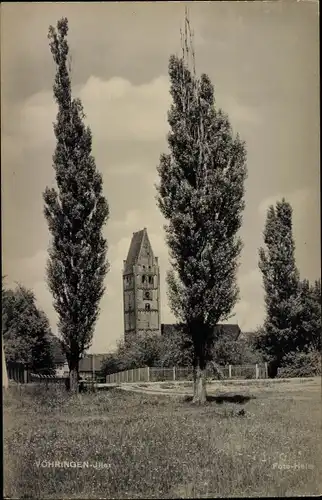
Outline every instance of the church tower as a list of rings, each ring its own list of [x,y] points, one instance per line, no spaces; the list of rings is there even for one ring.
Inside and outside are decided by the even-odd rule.
[[[158,258],[154,256],[147,232],[146,227],[143,230],[133,233],[132,239],[127,258],[124,262],[123,277],[124,328],[125,340],[133,335],[152,333],[160,336],[160,275],[159,271]]]

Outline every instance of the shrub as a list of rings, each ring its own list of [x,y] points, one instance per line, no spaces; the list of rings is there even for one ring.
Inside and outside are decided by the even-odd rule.
[[[283,361],[283,365],[278,371],[278,378],[303,377],[310,377],[317,376],[321,375],[321,356],[319,352],[315,351],[307,353],[303,352],[290,353],[284,357]]]
[[[254,364],[258,363],[262,361],[259,352],[254,350],[250,344],[245,340],[234,340],[220,339],[214,344],[213,351],[213,360],[222,365],[235,365]]]
[[[112,374],[117,372],[146,366],[155,367],[163,367],[167,368],[175,366],[191,366],[190,351],[186,348],[184,335],[179,329],[172,333],[161,336],[148,335],[136,336],[128,339],[127,342],[120,342],[116,351],[106,356],[103,369],[104,375]]]

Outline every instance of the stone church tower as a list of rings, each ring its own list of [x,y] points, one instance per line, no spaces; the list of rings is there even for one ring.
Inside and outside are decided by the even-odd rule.
[[[159,335],[161,334],[160,323],[160,275],[159,271],[158,258],[154,256],[147,232],[146,227],[143,230],[133,233],[132,239],[127,258],[124,262],[123,277],[124,324],[124,330],[125,340],[132,335],[152,333]]]

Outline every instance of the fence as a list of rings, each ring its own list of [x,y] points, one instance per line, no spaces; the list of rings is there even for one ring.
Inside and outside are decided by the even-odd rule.
[[[8,361],[6,363],[7,367],[8,381],[14,381],[17,383],[28,383],[38,381],[47,380],[52,380],[57,379],[57,381],[64,378],[57,375],[52,376],[41,374],[41,371],[49,372],[47,369],[40,370],[40,373],[34,374],[36,373],[31,373],[30,365],[18,362]]]
[[[26,383],[30,381],[30,375],[27,367],[28,366],[23,363],[13,362],[8,361],[10,362],[6,362],[7,368],[8,381],[12,380],[18,383]]]
[[[65,384],[65,382],[66,378],[53,375],[44,375],[40,374],[30,373],[29,380],[31,382],[37,383],[54,384]]]
[[[179,367],[167,368],[143,367],[115,373],[106,376],[106,383],[125,383],[171,381],[192,380],[193,376],[191,368]],[[249,365],[235,365],[221,366],[219,367],[223,375],[223,379],[261,379],[268,378],[268,374],[267,363],[263,364]],[[206,371],[206,376],[213,379],[215,378],[213,369],[209,367]]]

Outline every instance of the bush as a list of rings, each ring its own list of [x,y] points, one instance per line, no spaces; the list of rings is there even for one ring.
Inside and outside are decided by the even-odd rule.
[[[127,342],[120,342],[116,351],[106,356],[104,362],[103,373],[107,375],[125,370],[139,368],[144,366],[169,368],[175,366],[191,366],[190,351],[186,346],[186,340],[183,333],[178,329],[172,333],[160,336],[150,335],[135,336],[127,340]]]
[[[214,345],[212,355],[214,361],[221,365],[238,365],[253,364],[260,363],[262,360],[259,352],[254,350],[250,344],[245,340],[236,340],[219,339]]]
[[[318,351],[306,353],[304,352],[290,353],[284,358],[283,362],[283,366],[278,369],[278,378],[302,377],[306,377],[321,376],[321,356]]]

